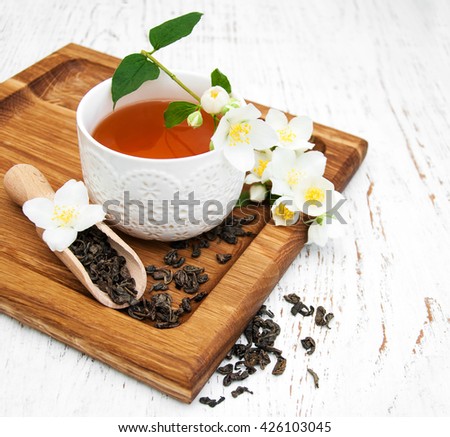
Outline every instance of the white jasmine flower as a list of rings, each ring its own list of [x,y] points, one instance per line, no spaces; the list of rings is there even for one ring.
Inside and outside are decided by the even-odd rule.
[[[223,151],[224,155],[233,166],[242,171],[249,171],[255,164],[254,149],[259,150],[267,149],[273,146],[276,141],[276,133],[270,126],[260,119],[261,113],[254,105],[250,104],[243,107],[229,110],[221,119],[212,139],[215,148]]]
[[[254,154],[255,158],[255,162],[254,167],[250,171],[250,173],[246,176],[245,181],[246,184],[263,183],[267,182],[270,178],[268,165],[272,158],[272,151],[270,150],[256,151],[255,149]]]
[[[347,220],[346,208],[341,206],[336,210],[330,211],[318,217],[313,221],[308,230],[308,240],[306,244],[315,244],[322,247],[326,244],[329,238],[331,239],[340,238],[344,233]],[[344,197],[339,193],[335,191],[333,196],[335,204],[334,204],[333,208],[339,205],[340,201],[344,200]]]
[[[315,145],[307,141],[311,138],[313,130],[313,122],[309,117],[305,116],[294,117],[289,121],[284,113],[275,109],[270,109],[266,117],[266,122],[274,128],[278,136],[277,146],[299,151],[305,151],[310,149]]]
[[[200,110],[199,110],[192,113],[187,117],[187,121],[188,125],[194,128],[200,127],[203,123],[203,118]]]
[[[333,239],[341,237],[344,233],[344,229],[343,225],[336,220],[332,219],[330,223],[327,223],[326,218],[327,217],[321,216],[315,219],[313,223],[309,226],[308,231],[308,240],[306,244],[315,244],[321,247],[325,246],[329,238]]]
[[[213,115],[221,113],[225,105],[229,103],[230,98],[226,90],[220,86],[213,86],[204,92],[202,96],[200,101],[201,105],[205,112]]]
[[[333,202],[335,195],[334,187],[333,183],[322,177],[313,176],[305,179],[299,183],[295,193],[295,198],[296,206],[305,214],[312,217],[317,217],[322,215],[332,208]]]
[[[275,201],[271,209],[272,215],[276,226],[289,226],[296,223],[299,217],[299,210],[295,204],[293,198],[286,196],[282,196]]]
[[[272,183],[272,193],[276,195],[284,195],[293,196],[300,182],[305,179],[312,176],[322,176],[325,170],[326,158],[321,152],[313,151],[297,155],[293,150],[278,147],[273,151],[271,163],[268,166],[268,176]]]
[[[105,214],[101,205],[89,205],[88,193],[84,183],[80,181],[78,182],[72,179],[65,183],[55,194],[53,201],[47,198],[36,198],[29,200],[24,203],[22,208],[25,215],[38,227],[44,229],[43,239],[48,245],[52,251],[62,251],[71,245],[77,237],[77,233],[86,229],[95,224],[104,220]]]
[[[251,185],[249,192],[251,201],[260,203],[264,201],[268,192],[266,187],[264,184],[258,183],[254,183],[256,184]]]

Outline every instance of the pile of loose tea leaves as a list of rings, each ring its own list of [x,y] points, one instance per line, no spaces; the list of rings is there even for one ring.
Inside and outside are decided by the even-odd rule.
[[[180,316],[192,312],[192,303],[198,303],[207,296],[207,292],[200,290],[202,284],[206,283],[210,279],[204,267],[186,264],[186,257],[179,254],[179,250],[191,248],[191,258],[198,258],[201,254],[201,249],[210,247],[212,241],[224,241],[229,244],[236,244],[239,237],[246,237],[253,236],[253,233],[244,230],[243,226],[247,225],[254,221],[257,216],[251,215],[241,218],[230,215],[219,226],[192,239],[170,243],[171,248],[163,257],[164,266],[160,267],[150,265],[146,267],[146,273],[156,281],[149,287],[149,292],[160,292],[149,299],[145,298],[133,303],[127,310],[128,314],[135,319],[155,322],[154,327],[161,329],[174,328],[181,324]],[[182,299],[178,307],[173,307],[173,300],[169,289],[172,282],[177,290],[181,290],[189,296]],[[217,254],[216,258],[219,263],[224,264],[231,259],[232,254]]]
[[[204,233],[197,237],[186,240],[178,241],[170,243],[171,248],[176,249],[191,249],[191,257],[196,258],[200,257],[202,248],[209,248],[212,241],[224,241],[229,244],[235,245],[240,237],[252,237],[256,234],[242,229],[243,226],[251,224],[256,219],[257,215],[248,215],[244,217],[237,217],[231,214],[218,226]],[[218,254],[217,259],[219,263],[224,264],[232,258],[231,254]]]
[[[200,284],[204,283],[209,279],[203,268],[191,265],[185,265],[174,273],[171,269],[164,267],[158,268],[153,265],[146,266],[146,272],[156,280],[158,281],[151,286],[150,291],[160,291],[169,289],[169,285],[173,280],[177,289],[183,288],[184,292],[195,296],[183,298],[177,308],[173,308],[173,300],[170,293],[161,293],[153,294],[149,299],[143,298],[139,301],[127,309],[128,314],[135,319],[156,322],[154,326],[159,329],[164,329],[173,328],[179,326],[181,322],[179,317],[192,311],[192,302],[199,302],[205,298],[207,294],[206,292],[198,292]],[[171,250],[164,258],[165,261],[169,260],[173,261],[171,265],[182,265],[185,259],[179,257],[175,250]],[[183,259],[182,264],[178,261]]]
[[[236,343],[225,357],[230,360],[234,357],[239,359],[234,365],[234,370],[226,374],[223,381],[224,386],[230,385],[234,381],[238,381],[246,378],[257,371],[257,366],[263,371],[271,362],[270,354],[275,356],[276,360],[275,364],[272,370],[272,375],[280,375],[284,372],[286,364],[286,360],[282,355],[282,351],[274,347],[274,343],[280,332],[280,326],[273,321],[274,314],[263,305],[247,326],[243,333],[248,344]]]
[[[125,258],[119,255],[115,249],[111,246],[106,235],[95,226],[91,227],[78,233],[77,238],[69,248],[85,268],[91,280],[99,289],[108,294],[112,301],[117,304],[135,304],[137,292],[135,288],[135,281],[131,276],[127,267]]]
[[[151,286],[150,291],[164,291],[169,288],[169,284],[173,281],[177,290],[183,289],[184,292],[188,294],[194,294],[198,292],[201,284],[203,284],[209,280],[209,276],[205,272],[205,268],[192,265],[185,265],[175,272],[166,267],[161,267],[159,268],[153,265],[148,265],[146,269],[147,274],[157,281]]]
[[[271,355],[277,358],[271,372],[274,375],[281,375],[284,371],[286,367],[286,360],[282,355],[282,351],[276,348],[274,345],[276,339],[280,333],[280,326],[273,321],[274,315],[264,304],[249,323],[243,333],[247,343],[236,343],[225,357],[228,360],[236,359],[235,363],[229,363],[218,368],[217,373],[224,375],[223,382],[223,386],[230,386],[233,382],[242,381],[248,378],[257,371],[257,367],[263,371],[272,361]],[[235,398],[244,393],[254,394],[246,386],[239,386],[231,392],[232,397]]]

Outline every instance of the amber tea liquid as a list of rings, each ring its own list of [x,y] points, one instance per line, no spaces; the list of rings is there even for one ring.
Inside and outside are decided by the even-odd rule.
[[[214,130],[212,117],[203,113],[203,125],[198,128],[189,127],[186,122],[172,128],[166,128],[164,124],[164,113],[170,101],[155,100],[137,103],[114,111],[96,126],[92,135],[101,144],[111,149],[131,156],[160,159],[165,158],[181,158],[201,154],[209,151],[210,140]]]

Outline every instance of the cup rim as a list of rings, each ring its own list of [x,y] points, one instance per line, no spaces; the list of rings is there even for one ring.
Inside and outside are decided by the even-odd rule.
[[[86,105],[87,97],[97,89],[106,86],[110,87],[110,83],[112,82],[112,77],[98,83],[85,94],[80,101],[77,107],[76,114],[76,124],[85,137],[87,137],[92,144],[106,152],[123,159],[132,160],[132,161],[137,160],[141,162],[164,163],[178,163],[187,162],[205,159],[207,157],[212,157],[220,152],[220,150],[216,149],[199,154],[191,156],[175,158],[151,158],[129,155],[116,151],[105,146],[96,140],[88,131],[82,119],[81,113]],[[174,73],[179,74],[186,74],[200,78],[206,78],[203,75],[183,70],[175,70]],[[163,72],[160,74],[167,74]]]

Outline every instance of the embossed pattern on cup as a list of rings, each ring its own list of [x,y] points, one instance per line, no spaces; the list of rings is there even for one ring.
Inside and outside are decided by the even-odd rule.
[[[102,145],[90,136],[98,123],[113,111],[110,90],[112,79],[108,79],[90,90],[82,99],[77,110],[77,122],[80,156],[84,180],[89,191],[91,201],[109,206],[111,212],[121,218],[117,228],[138,238],[165,241],[181,240],[193,237],[212,228],[230,213],[241,192],[245,175],[229,164],[220,151],[213,151],[191,157],[172,159],[154,159],[134,157],[114,151]],[[156,81],[147,82],[136,91],[120,100],[116,108],[151,99],[163,99],[193,101],[189,95],[162,72]],[[175,73],[199,95],[210,86],[209,78],[183,72]],[[191,215],[187,205],[175,207],[171,201],[175,198],[177,192],[181,200],[187,200],[190,192],[192,198],[200,203],[191,208]],[[139,201],[144,207],[138,206]]]

